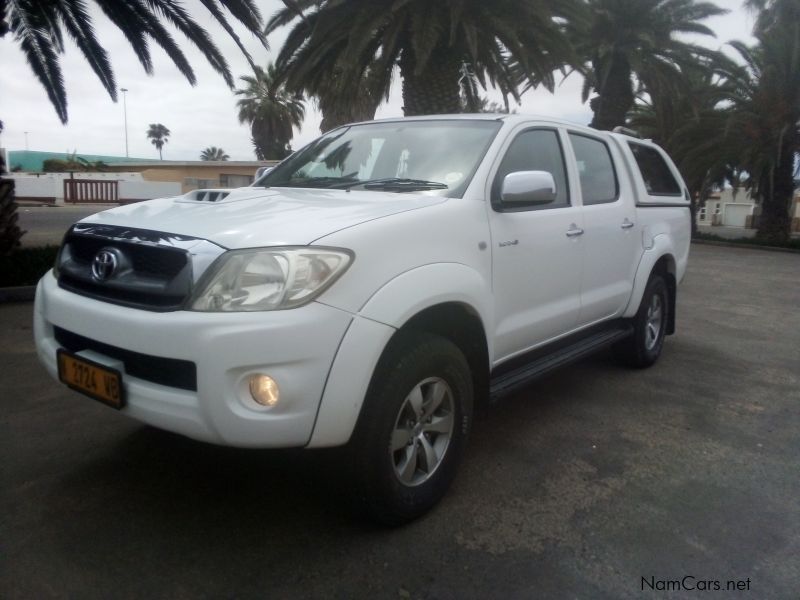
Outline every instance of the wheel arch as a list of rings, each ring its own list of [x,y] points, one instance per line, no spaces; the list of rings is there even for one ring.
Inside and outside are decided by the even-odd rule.
[[[663,276],[667,284],[669,299],[669,306],[666,334],[674,334],[676,326],[677,266],[675,255],[668,241],[668,236],[660,235],[654,238],[653,248],[646,251],[643,256],[636,273],[632,295],[623,316],[627,318],[633,317],[638,309],[647,284],[652,274],[657,273]]]
[[[674,257],[670,254],[663,254],[656,262],[651,273],[657,273],[663,276],[667,285],[669,304],[669,308],[667,314],[667,322],[666,333],[669,335],[674,334],[676,326],[676,297],[677,291],[676,262]]]
[[[479,407],[488,399],[489,379],[489,346],[484,324],[478,312],[469,304],[454,301],[441,303],[427,307],[414,315],[404,323],[394,336],[407,331],[416,331],[434,334],[449,340],[461,350],[467,360],[471,372],[475,399]]]
[[[486,321],[490,285],[476,270],[459,263],[437,263],[416,268],[394,278],[374,293],[355,317],[335,356],[323,394],[309,447],[335,446],[347,443],[355,428],[374,376],[389,348],[406,332],[417,331],[439,335],[453,342],[465,355],[472,375],[476,401],[479,406],[487,395],[491,352],[486,332],[490,326]]]
[[[395,335],[404,331],[414,330],[439,335],[453,342],[465,354],[473,374],[476,398],[481,398],[488,389],[488,375],[492,357],[492,350],[487,333],[490,328],[489,293],[490,283],[475,269],[459,263],[437,263],[420,267],[402,274],[375,293],[362,310],[362,315],[389,324],[398,330]]]

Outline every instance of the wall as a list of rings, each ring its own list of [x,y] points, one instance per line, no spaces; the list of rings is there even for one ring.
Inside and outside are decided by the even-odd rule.
[[[181,185],[174,182],[151,182],[145,181],[140,173],[107,172],[103,173],[74,173],[75,179],[106,180],[119,181],[119,201],[134,201],[179,195],[181,191]],[[64,203],[63,193],[64,187],[63,181],[70,177],[70,173],[47,173],[41,174],[11,173],[6,176],[16,180],[16,199],[60,204]]]
[[[278,161],[253,161],[246,164],[236,164],[237,161],[193,161],[189,163],[182,163],[163,161],[162,163],[142,164],[116,164],[112,167],[120,171],[135,171],[140,173],[144,180],[156,182],[175,182],[180,184],[183,193],[202,188],[214,188],[223,187],[220,181],[220,175],[233,175],[247,178],[249,184],[252,180],[258,167],[275,165]]]
[[[126,181],[119,182],[119,197],[121,201],[138,200],[146,200],[158,198],[177,196],[182,194],[181,185],[175,182]]]

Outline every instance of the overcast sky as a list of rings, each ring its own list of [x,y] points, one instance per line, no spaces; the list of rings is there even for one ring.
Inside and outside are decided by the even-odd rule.
[[[99,41],[110,55],[118,86],[127,88],[127,115],[130,157],[157,158],[158,154],[145,135],[149,123],[162,123],[170,129],[171,136],[164,149],[164,160],[197,160],[201,150],[209,146],[222,147],[233,160],[255,160],[248,127],[238,123],[234,95],[197,50],[176,31],[175,35],[195,70],[198,82],[193,88],[157,46],[151,44],[155,74],[147,76],[121,33],[95,9],[92,13]],[[75,46],[69,45],[61,63],[67,90],[69,117],[68,125],[61,124],[43,88],[35,78],[12,36],[8,34],[0,42],[0,119],[5,123],[5,131],[0,137],[0,147],[22,151],[27,145],[32,150],[125,156],[125,139],[122,94],[115,105]],[[526,94],[517,111],[563,118],[585,124],[592,118],[589,108],[580,101],[581,79],[574,75],[557,87],[555,94],[540,89]],[[714,49],[735,38],[749,42],[754,17],[743,9],[741,0],[716,0],[716,5],[731,10],[728,15],[708,20],[706,24],[717,33],[716,39],[699,40]],[[212,35],[228,60],[235,79],[250,72],[249,64],[233,43],[196,0],[189,0],[184,3]],[[286,33],[285,29],[269,37],[271,51],[267,51],[247,33],[241,35],[257,64],[264,64],[277,54]],[[318,136],[320,116],[309,102],[303,128],[294,136],[293,147],[298,148]],[[399,80],[398,76],[389,101],[378,109],[377,117],[402,116]],[[257,4],[266,21],[281,5],[280,0],[258,0]],[[490,98],[500,100],[498,95],[489,93]]]

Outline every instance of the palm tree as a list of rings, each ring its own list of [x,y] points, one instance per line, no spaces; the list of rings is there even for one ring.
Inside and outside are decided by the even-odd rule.
[[[745,102],[741,103],[737,112],[737,124],[745,129],[749,143],[746,156],[748,170],[751,175],[751,185],[761,201],[758,236],[763,239],[781,242],[788,240],[791,226],[790,210],[793,200],[795,185],[795,164],[800,153],[800,4],[795,0],[748,0],[745,5],[759,12],[754,31],[758,44],[755,48],[737,47],[744,58],[749,72],[754,80],[754,85],[745,88]]]
[[[368,72],[370,83],[368,91],[375,99],[387,96],[397,65],[402,78],[405,115],[460,112],[460,81],[465,63],[485,89],[490,82],[504,94],[519,98],[520,74],[529,85],[554,85],[552,73],[566,63],[574,64],[575,56],[563,29],[563,21],[578,18],[582,8],[580,0],[463,0],[436,2],[425,0],[293,0],[293,7],[285,7],[271,18],[265,30],[268,34],[283,26],[293,25],[275,63],[290,89],[316,91],[329,87],[325,80],[334,75],[336,82],[334,99],[341,105],[352,101],[354,91],[365,89],[362,80]]]
[[[2,154],[0,154],[0,256],[4,256],[17,248],[21,245],[20,241],[25,232],[21,230],[17,223],[18,218],[17,209],[17,205],[15,199],[15,181],[12,179],[5,179],[1,177],[6,171],[6,166]],[[0,120],[0,134],[3,130],[3,122]]]
[[[753,48],[739,42],[730,43],[738,52],[744,64],[739,66],[730,61],[717,70],[716,88],[708,92],[707,98],[691,108],[695,116],[689,117],[678,96],[673,95],[670,101],[661,101],[654,129],[673,130],[673,134],[665,136],[667,147],[676,158],[687,182],[694,192],[705,185],[727,179],[737,185],[741,174],[752,195],[759,202],[758,237],[769,242],[784,242],[789,238],[790,222],[789,210],[793,199],[795,163],[800,149],[800,6],[795,5],[798,14],[791,20],[777,20],[765,29],[756,28],[755,35],[758,42]],[[670,105],[676,112],[670,123],[669,112],[662,109]],[[633,121],[642,126],[636,111]],[[758,24],[765,22],[760,16]]]
[[[691,198],[692,234],[696,234],[695,214],[699,206],[703,205],[713,189],[723,187],[727,181],[738,185],[742,137],[728,127],[732,103],[736,100],[741,68],[720,54],[716,60],[684,70],[682,86],[654,86],[647,95],[641,96],[630,114],[629,123],[644,137],[651,138],[668,151],[678,167],[689,189]]]
[[[73,40],[113,100],[118,99],[115,78],[109,57],[97,38],[86,0],[55,1],[33,0],[0,0],[0,38],[10,31],[24,53],[35,76],[44,87],[62,123],[67,123],[67,97],[59,60],[64,51],[64,38],[69,37]],[[178,69],[193,86],[196,82],[195,74],[186,57],[162,22],[172,25],[200,50],[214,70],[220,73],[230,88],[234,83],[226,59],[209,34],[181,4],[172,0],[94,0],[101,11],[125,36],[147,74],[152,74],[153,68],[148,42],[153,42],[162,48]],[[252,65],[253,61],[223,12],[224,8],[267,48],[267,43],[262,31],[263,22],[254,0],[202,0],[202,4],[233,40]]]
[[[597,94],[589,103],[595,115],[590,125],[596,128],[609,130],[625,124],[626,115],[633,106],[635,98],[634,77],[647,89],[659,82],[680,81],[680,70],[697,64],[698,57],[712,57],[715,53],[677,38],[675,34],[690,33],[714,36],[713,32],[699,22],[707,18],[727,12],[712,3],[693,0],[584,0],[591,15],[590,20],[567,23],[570,36],[575,41],[579,55],[586,61],[583,96],[585,101],[593,90]]]
[[[222,148],[218,148],[214,146],[212,146],[205,149],[201,152],[200,157],[202,161],[227,161],[230,157],[225,152]]]
[[[380,81],[376,71],[368,69],[359,80],[349,82],[341,77],[336,72],[328,73],[314,81],[308,81],[302,92],[315,99],[317,107],[322,114],[320,129],[323,133],[346,123],[373,120],[378,107],[385,96],[376,86]]]
[[[146,134],[150,141],[159,151],[159,157],[163,160],[162,150],[165,143],[167,143],[170,131],[165,125],[158,123],[156,124],[150,124]]]
[[[250,124],[253,143],[258,160],[281,159],[291,154],[290,142],[293,136],[293,128],[301,126],[305,112],[304,102],[301,95],[288,92],[282,84],[278,83],[275,67],[271,62],[266,69],[255,67],[253,76],[241,76],[241,81],[245,84],[243,88],[235,90],[235,94],[241,98],[237,101],[239,122]]]
[[[751,48],[737,42],[736,47],[745,59],[749,82],[742,87],[740,100],[733,106],[729,127],[742,136],[742,166],[749,176],[748,184],[761,205],[757,235],[764,240],[782,242],[788,240],[791,222],[789,213],[794,194],[794,168],[800,148],[800,21],[795,21],[756,35],[759,43]]]
[[[754,28],[756,33],[764,33],[775,27],[779,27],[783,22],[796,20],[800,11],[800,6],[793,0],[746,0],[744,4],[746,8],[757,13],[757,20]]]

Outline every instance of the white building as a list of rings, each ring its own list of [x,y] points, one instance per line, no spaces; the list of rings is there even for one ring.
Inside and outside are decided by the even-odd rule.
[[[699,226],[717,226],[751,228],[757,227],[757,222],[760,209],[748,191],[742,187],[737,190],[728,189],[712,193],[703,206],[697,210],[696,221]],[[790,211],[791,227],[791,232],[800,232],[800,186],[796,191]]]
[[[697,224],[707,226],[746,227],[751,226],[752,216],[756,207],[756,203],[748,191],[743,188],[736,190],[729,188],[712,194],[706,201],[704,205],[697,210]]]

